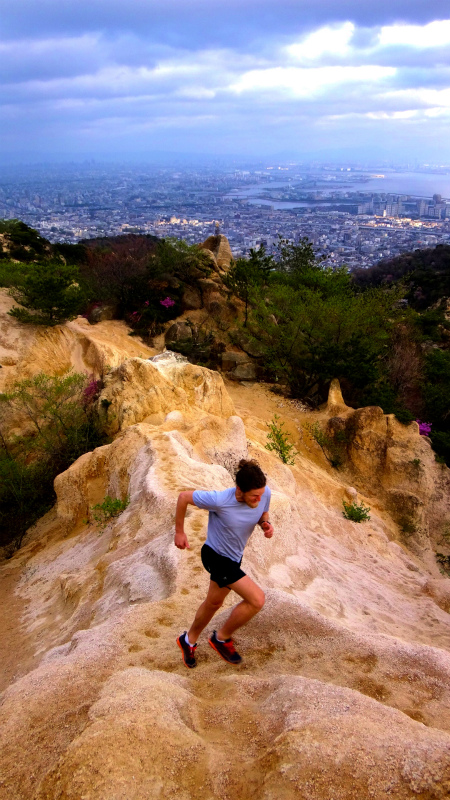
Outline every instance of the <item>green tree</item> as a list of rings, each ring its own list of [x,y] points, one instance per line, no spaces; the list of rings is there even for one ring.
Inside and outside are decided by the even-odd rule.
[[[326,399],[326,392],[331,378],[346,379],[356,395],[378,378],[380,357],[386,352],[396,313],[392,308],[396,296],[381,290],[372,290],[359,295],[341,288],[333,294],[303,286],[297,289],[289,285],[273,283],[257,301],[249,319],[251,332],[261,343],[264,350],[265,363],[275,377],[289,384],[293,395],[307,398],[316,404]]]
[[[230,292],[243,301],[245,305],[244,327],[248,325],[248,313],[251,300],[256,290],[266,284],[275,265],[273,257],[266,255],[265,249],[262,245],[259,250],[250,249],[249,259],[241,258],[233,262],[224,278],[224,282]]]
[[[157,241],[155,254],[150,263],[151,270],[156,271],[157,275],[166,274],[178,279],[185,283],[195,285],[197,280],[210,274],[211,270],[211,259],[206,251],[202,249],[200,245],[190,245],[184,241],[171,237]]]
[[[22,322],[28,322],[37,324],[54,325],[75,317],[82,308],[85,301],[85,293],[80,285],[80,278],[78,268],[74,265],[69,265],[59,261],[50,261],[30,264],[28,268],[10,289],[10,295],[23,307],[15,307],[8,313]]]
[[[287,284],[296,289],[306,288],[317,292],[322,296],[328,296],[343,293],[350,293],[353,289],[353,282],[346,266],[335,269],[326,266],[325,257],[317,256],[314,250],[313,244],[304,236],[299,243],[295,244],[283,240],[279,241],[276,269],[272,276],[274,282]]]

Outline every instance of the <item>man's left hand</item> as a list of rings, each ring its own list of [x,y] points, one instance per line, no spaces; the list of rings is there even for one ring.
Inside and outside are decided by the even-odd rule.
[[[274,531],[274,529],[272,525],[268,522],[264,522],[260,525],[264,533],[265,538],[272,538]]]

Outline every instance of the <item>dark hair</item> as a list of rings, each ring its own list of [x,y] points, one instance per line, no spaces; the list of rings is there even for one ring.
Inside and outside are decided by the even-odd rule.
[[[259,489],[266,486],[266,478],[258,463],[254,460],[241,460],[238,466],[238,470],[236,474],[236,483],[239,489],[244,493],[255,489]]]

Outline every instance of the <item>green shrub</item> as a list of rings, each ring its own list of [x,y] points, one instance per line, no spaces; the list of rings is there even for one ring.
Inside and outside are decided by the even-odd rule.
[[[437,551],[436,555],[436,559],[439,564],[440,570],[443,574],[450,577],[450,555],[445,555]]]
[[[404,406],[393,386],[386,380],[382,380],[367,389],[361,399],[362,405],[373,406],[380,406],[385,414],[394,414],[397,420],[401,423],[405,425],[416,419],[416,416]]]
[[[80,277],[77,267],[59,262],[32,263],[19,277],[11,287],[10,294],[22,307],[15,307],[8,313],[21,322],[48,325],[54,325],[75,317],[82,308],[86,300],[84,291],[80,285]]]
[[[0,220],[0,233],[5,234],[10,244],[10,256],[18,260],[29,261],[43,255],[47,249],[49,253],[51,249],[49,242],[36,231],[18,219]]]
[[[61,377],[51,377],[41,373],[33,378],[17,382],[8,393],[0,394],[0,546],[7,547],[11,552],[21,544],[25,532],[53,505],[55,498],[53,483],[55,477],[66,469],[81,455],[108,441],[103,424],[96,413],[95,396],[89,390],[93,382],[84,375],[70,373]],[[8,436],[6,432],[13,426],[18,417],[27,427],[26,433],[19,436]]]
[[[415,420],[415,415],[408,410],[403,408],[404,409],[398,409],[393,412],[395,414],[396,418],[401,424],[406,425]]]
[[[123,500],[117,498],[113,498],[107,495],[103,501],[103,502],[95,505],[91,508],[92,516],[95,521],[102,531],[110,521],[120,515],[128,506],[130,501],[128,496]]]
[[[298,455],[293,446],[289,441],[289,434],[284,431],[283,430],[285,423],[283,422],[279,423],[279,416],[275,414],[271,422],[266,424],[269,429],[267,436],[268,443],[264,446],[267,450],[275,452],[284,464],[293,465],[295,462],[295,456]]]
[[[20,285],[23,281],[27,268],[23,264],[12,261],[8,258],[0,260],[0,286],[7,288],[14,286]]]
[[[337,469],[341,466],[345,456],[344,446],[347,441],[347,437],[345,431],[337,431],[333,437],[327,435],[318,422],[313,423],[306,423],[303,427],[320,447],[325,457],[333,468]]]
[[[20,545],[26,531],[36,523],[38,519],[50,509],[54,502],[53,481],[55,477],[47,460],[38,460],[27,464],[24,458],[9,452],[4,447],[0,447],[0,546],[5,548],[7,556],[11,555]]]
[[[370,508],[363,505],[363,503],[359,504],[355,501],[351,503],[348,503],[344,500],[342,500],[344,508],[343,515],[346,519],[359,523],[370,519]]]

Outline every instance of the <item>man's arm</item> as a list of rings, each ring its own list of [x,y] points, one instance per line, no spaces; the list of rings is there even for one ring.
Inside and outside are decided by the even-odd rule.
[[[174,542],[176,547],[180,549],[190,549],[187,537],[184,531],[184,523],[187,507],[189,504],[196,505],[193,501],[193,490],[184,491],[179,494],[176,508],[175,527],[175,537]]]
[[[269,520],[269,512],[267,511],[262,514],[262,515],[258,523],[262,529],[266,538],[270,538],[273,536],[274,530],[272,525]]]

